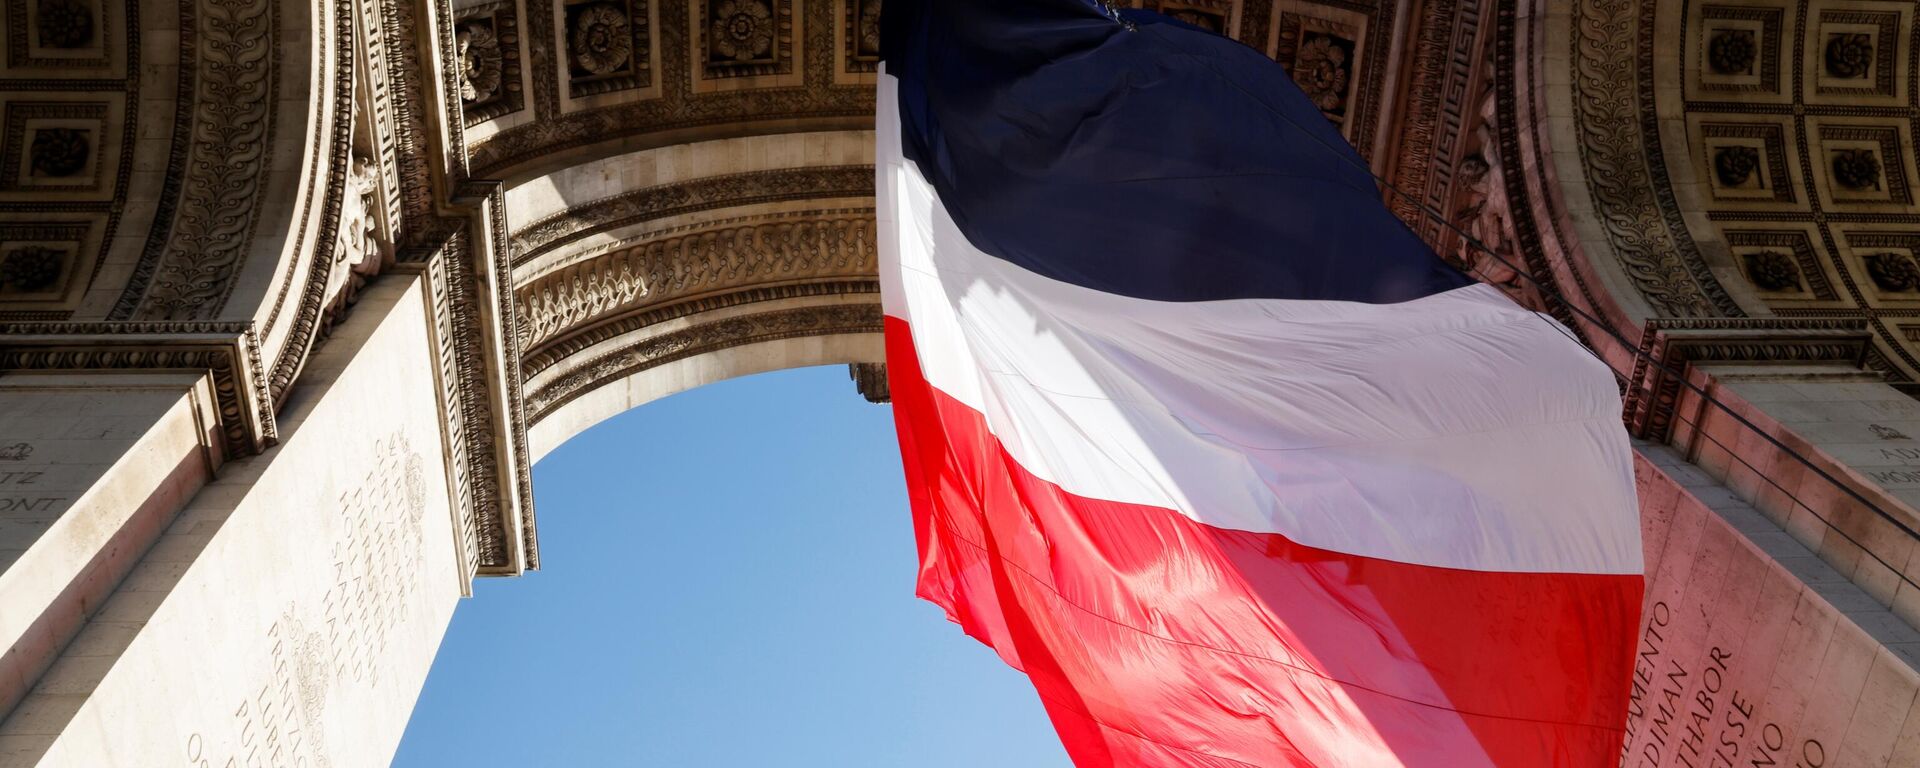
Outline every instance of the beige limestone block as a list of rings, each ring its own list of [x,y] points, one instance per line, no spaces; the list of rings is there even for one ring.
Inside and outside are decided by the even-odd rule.
[[[36,748],[43,766],[245,765],[376,766],[389,763],[461,590],[433,370],[421,277],[394,277],[376,283],[310,363],[310,374],[285,407],[280,445],[257,457],[233,463],[188,506],[28,698],[0,727],[0,765],[30,765]]]
[[[126,373],[89,375],[25,374],[0,377],[0,568],[0,641],[9,650],[0,660],[0,710],[12,707],[65,643],[191,494],[211,475],[217,436],[211,434],[213,394],[206,377],[189,374]]]

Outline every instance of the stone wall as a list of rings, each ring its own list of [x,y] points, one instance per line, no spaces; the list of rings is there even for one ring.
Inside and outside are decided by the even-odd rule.
[[[1878,639],[1812,584],[1755,543],[1770,532],[1750,523],[1760,518],[1748,507],[1722,503],[1716,510],[1700,497],[1720,487],[1709,482],[1686,488],[1674,478],[1692,469],[1679,454],[1658,449],[1642,453],[1634,466],[1640,491],[1648,586],[1622,761],[1625,768],[1705,768],[1709,766],[1794,766],[1798,768],[1890,768],[1920,765],[1920,678],[1913,659]]]
[[[259,456],[231,463],[192,499],[0,727],[0,765],[245,765],[376,766],[390,761],[465,580],[456,560],[440,411],[429,353],[423,279],[411,276],[385,280],[363,298],[361,308],[308,367],[309,381],[284,411],[282,444]]]

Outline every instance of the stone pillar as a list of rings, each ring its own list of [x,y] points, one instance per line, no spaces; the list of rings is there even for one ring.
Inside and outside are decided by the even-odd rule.
[[[384,278],[363,294],[355,311],[310,360],[279,416],[279,444],[255,456],[231,461],[198,494],[182,479],[173,499],[192,498],[143,557],[130,548],[118,557],[139,563],[104,601],[0,727],[0,765],[253,765],[374,766],[390,762],[443,632],[469,577],[459,562],[441,394],[434,359],[426,275],[404,274]],[[172,382],[173,406],[159,394],[126,399],[120,407],[153,422],[135,442],[159,444],[144,456],[121,452],[145,467],[165,468],[180,463],[158,446],[189,446],[167,415],[190,426],[193,382]],[[70,455],[35,437],[32,458]],[[208,462],[190,454],[190,482],[204,480]],[[7,608],[27,604],[21,592],[7,588]],[[58,403],[88,397],[84,392],[41,396]],[[74,445],[72,455],[99,456],[94,445]],[[38,556],[57,525],[26,556]],[[117,502],[109,508],[131,512],[137,505]]]
[[[210,427],[217,423],[211,377],[197,374],[132,372],[112,375],[18,374],[0,377],[0,569],[0,640],[9,649],[0,660],[0,709],[12,707],[45,669],[54,652],[68,641],[186,500],[210,478],[221,457],[220,438]]]
[[[1920,766],[1920,679],[1911,656],[1883,638],[1883,628],[1901,621],[1871,601],[1838,572],[1824,566],[1750,506],[1738,501],[1672,449],[1644,447],[1635,467],[1640,492],[1647,581],[1642,630],[1637,649],[1622,765],[1628,768],[1702,768],[1706,766]]]

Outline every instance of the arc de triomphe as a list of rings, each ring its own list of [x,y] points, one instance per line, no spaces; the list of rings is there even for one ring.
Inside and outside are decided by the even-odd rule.
[[[0,99],[0,636],[0,765],[365,766],[389,761],[453,608],[476,577],[513,576],[540,564],[528,465],[596,421],[670,393],[732,376],[801,365],[849,364],[859,393],[883,401],[870,139],[878,0],[6,0]],[[1913,122],[1920,109],[1920,34],[1911,0],[1135,0],[1241,40],[1281,62],[1399,194],[1389,204],[1441,250],[1570,325],[1617,370],[1637,438],[1650,588],[1624,762],[1629,766],[1920,766],[1920,560],[1911,531],[1920,526],[1920,181]],[[1466,247],[1436,216],[1490,244],[1545,288]]]

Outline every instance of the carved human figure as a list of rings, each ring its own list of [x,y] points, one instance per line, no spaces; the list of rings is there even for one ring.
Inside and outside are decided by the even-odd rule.
[[[1453,225],[1452,248],[1444,254],[1449,261],[1478,279],[1499,288],[1523,306],[1538,310],[1544,307],[1536,286],[1519,272],[1524,260],[1509,226],[1510,212],[1497,159],[1497,142],[1493,127],[1493,92],[1489,88],[1483,97],[1467,155],[1459,164],[1455,176],[1455,206],[1449,222]]]
[[[339,223],[327,280],[328,303],[322,317],[321,332],[323,336],[331,331],[331,324],[344,308],[357,299],[358,292],[370,278],[379,274],[385,267],[389,248],[383,237],[380,218],[381,200],[380,170],[377,164],[356,154],[352,159],[344,186]]]

